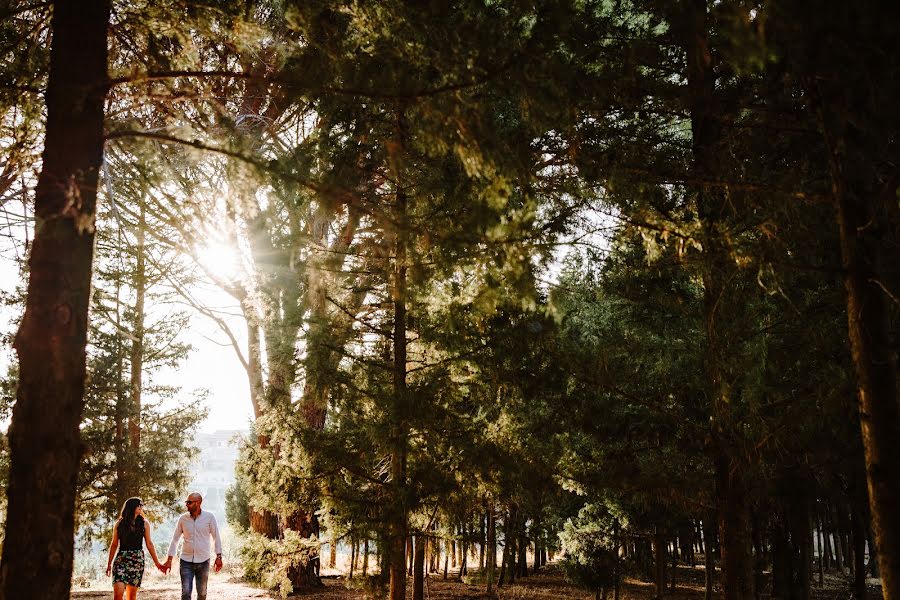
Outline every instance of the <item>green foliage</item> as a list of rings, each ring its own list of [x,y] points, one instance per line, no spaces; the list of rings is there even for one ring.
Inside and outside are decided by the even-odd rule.
[[[259,534],[248,533],[241,551],[245,578],[249,581],[257,583],[275,591],[284,599],[294,590],[288,574],[291,568],[304,568],[311,559],[318,555],[318,542],[314,539],[303,538],[295,531],[289,529],[284,531],[284,537],[280,539],[269,539]]]
[[[244,531],[249,530],[250,526],[249,511],[249,497],[241,481],[237,479],[234,484],[227,489],[225,495],[225,509],[226,521],[235,528]]]

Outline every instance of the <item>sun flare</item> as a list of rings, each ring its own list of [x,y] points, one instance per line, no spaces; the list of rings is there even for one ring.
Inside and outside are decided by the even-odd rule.
[[[198,262],[204,270],[214,278],[227,281],[233,281],[239,278],[243,270],[240,249],[222,241],[210,240],[198,249],[196,256]]]

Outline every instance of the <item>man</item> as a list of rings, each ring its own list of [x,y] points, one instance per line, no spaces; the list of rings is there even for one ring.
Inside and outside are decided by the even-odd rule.
[[[206,600],[210,558],[210,538],[214,538],[216,558],[214,565],[216,573],[222,569],[222,544],[215,516],[210,512],[201,510],[202,497],[198,492],[191,492],[185,502],[188,511],[179,517],[168,552],[168,557],[164,566],[167,572],[171,569],[172,560],[175,555],[179,537],[184,538],[180,561],[180,573],[182,588],[182,600],[190,600],[194,581],[196,580],[197,600]]]

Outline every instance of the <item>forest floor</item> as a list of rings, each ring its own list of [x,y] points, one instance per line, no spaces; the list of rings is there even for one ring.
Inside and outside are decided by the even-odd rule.
[[[592,600],[594,595],[568,584],[557,565],[548,565],[538,573],[496,589],[496,600]],[[485,586],[463,583],[452,575],[445,581],[441,575],[432,574],[426,581],[425,600],[478,600],[492,598],[485,593]],[[210,574],[208,597],[218,600],[240,600],[258,598],[273,599],[275,595],[246,583],[232,573],[217,574]],[[342,577],[325,577],[324,587],[302,594],[290,596],[311,600],[363,600],[367,597],[360,580],[355,579],[350,586]],[[665,595],[663,600],[702,600],[704,596],[704,574],[702,568],[679,567],[676,590]],[[165,577],[153,575],[141,589],[138,600],[176,600],[180,598],[180,585],[177,575]],[[852,598],[847,577],[836,575],[825,575],[824,586],[813,586],[811,600],[847,600]],[[620,600],[653,600],[655,593],[653,584],[628,577],[622,584]],[[112,598],[111,590],[92,589],[72,592],[71,600],[97,600]],[[878,580],[869,580],[868,600],[881,600],[881,592]],[[407,598],[412,598],[412,584],[410,579]],[[769,600],[769,595],[763,594],[760,600]],[[610,591],[609,600],[614,597]]]

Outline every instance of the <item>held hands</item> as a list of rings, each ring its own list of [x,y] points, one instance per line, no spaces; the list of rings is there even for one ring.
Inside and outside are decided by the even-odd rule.
[[[167,574],[169,569],[168,565],[164,563],[156,562],[156,566],[163,574]]]
[[[167,574],[171,570],[172,558],[173,557],[169,556],[166,561],[166,562],[161,564],[159,567],[161,571],[165,574]]]

